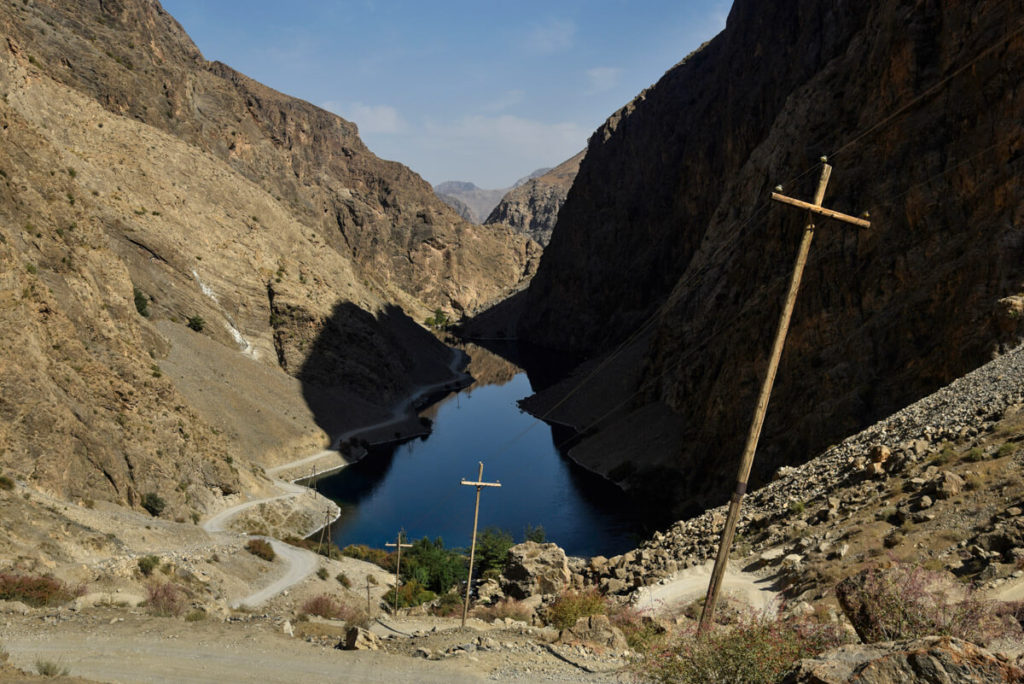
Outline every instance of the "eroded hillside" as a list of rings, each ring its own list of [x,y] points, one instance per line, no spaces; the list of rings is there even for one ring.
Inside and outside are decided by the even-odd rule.
[[[0,47],[0,301],[0,470],[59,496],[137,505],[146,492],[159,492],[168,500],[167,515],[183,518],[218,507],[221,495],[260,486],[262,466],[326,445],[327,434],[388,414],[391,403],[418,384],[443,380],[450,375],[451,353],[416,322],[437,307],[458,315],[504,296],[529,278],[539,246],[505,229],[471,226],[436,198],[428,184],[400,164],[379,160],[361,143],[353,123],[265,87],[221,64],[206,62],[178,24],[155,1],[17,2],[0,5],[4,42]]]

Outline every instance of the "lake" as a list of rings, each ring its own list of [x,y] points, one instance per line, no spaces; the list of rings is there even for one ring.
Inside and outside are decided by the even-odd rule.
[[[317,490],[342,506],[341,518],[331,526],[331,539],[340,546],[359,543],[381,548],[403,528],[408,539],[442,537],[447,547],[466,547],[470,545],[476,487],[460,485],[460,479],[477,480],[479,460],[484,462],[483,481],[501,483],[501,488],[484,488],[481,495],[479,529],[494,525],[511,533],[518,543],[529,526],[543,526],[548,541],[556,542],[572,556],[615,555],[635,547],[642,527],[628,515],[633,508],[625,494],[615,486],[575,464],[557,449],[572,435],[566,429],[554,429],[519,409],[516,402],[534,391],[526,371],[478,347],[472,347],[469,371],[478,381],[457,394],[449,395],[419,414],[433,420],[432,434],[412,441],[373,448],[364,459],[317,483]]]

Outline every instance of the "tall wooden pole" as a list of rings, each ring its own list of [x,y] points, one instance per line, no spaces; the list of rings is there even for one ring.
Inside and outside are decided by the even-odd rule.
[[[701,636],[711,627],[714,613],[733,540],[743,498],[745,494],[757,446],[800,285],[815,230],[815,224],[809,221],[805,228],[772,348],[767,371],[758,398],[753,419],[741,459],[735,489],[731,499],[704,605],[697,633]],[[869,222],[826,209],[821,208],[832,167],[824,162],[813,204],[809,204],[775,193],[771,194],[774,200],[808,209],[809,213],[823,215],[864,227],[870,226]]]
[[[398,607],[399,574],[400,570],[401,552],[402,548],[412,548],[411,544],[402,543],[402,533],[400,530],[397,537],[397,543],[393,544],[389,542],[384,545],[387,547],[397,547],[397,558],[395,575],[394,598],[393,602],[395,614],[397,615]]]
[[[500,482],[488,483],[482,481],[483,463],[479,462],[478,480],[474,482],[469,482],[464,479],[460,480],[462,485],[472,486],[476,486],[476,500],[474,512],[473,529],[466,590],[461,625],[464,629],[467,617],[472,583],[473,566],[475,554],[475,548],[477,532],[480,494],[483,487],[501,487]]]

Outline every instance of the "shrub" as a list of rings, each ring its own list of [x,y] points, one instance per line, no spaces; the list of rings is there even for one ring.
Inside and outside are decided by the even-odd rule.
[[[183,612],[185,605],[185,598],[183,590],[173,583],[153,582],[147,585],[147,599],[146,604],[151,614],[164,617],[177,616]]]
[[[633,666],[643,678],[659,682],[694,684],[709,682],[744,682],[752,684],[775,682],[799,659],[812,656],[843,642],[837,629],[805,620],[783,619],[747,614],[730,626],[716,625],[698,640],[695,626],[688,629],[667,647],[643,653]]]
[[[158,517],[166,507],[166,501],[155,492],[148,492],[143,495],[141,502],[141,506],[154,517]]]
[[[397,604],[399,608],[416,606],[434,600],[437,596],[437,594],[427,589],[416,579],[410,579],[398,589],[397,596]],[[395,601],[396,593],[394,587],[385,593],[384,599],[387,604],[391,606],[395,605]]]
[[[983,602],[972,588],[959,585],[949,574],[931,571],[915,565],[897,564],[887,569],[871,568],[837,585],[837,596],[844,611],[865,643],[915,638],[930,635],[952,636],[976,643],[983,643],[993,636],[994,620],[991,604]]]
[[[396,554],[392,554],[380,549],[368,547],[365,543],[356,545],[348,545],[341,549],[341,554],[344,556],[358,559],[373,563],[386,570],[393,573],[396,567]]]
[[[998,449],[996,453],[996,458],[1001,458],[1012,455],[1016,449],[1016,445],[1009,442],[1004,442]]]
[[[159,558],[154,555],[148,555],[138,559],[137,563],[140,571],[145,577],[149,577],[153,571],[159,564]]]
[[[267,561],[271,562],[275,559],[276,555],[272,546],[268,541],[261,539],[254,538],[249,540],[244,548],[254,555]]]
[[[319,579],[323,580],[327,580],[329,573],[325,567],[321,567],[315,572]]]
[[[499,619],[509,618],[519,621],[529,623],[532,616],[532,610],[520,601],[509,598],[500,600],[491,606],[478,606],[473,609],[473,615],[489,622]]]
[[[542,525],[538,525],[534,526],[528,523],[524,528],[524,541],[532,541],[538,543],[544,543],[546,540],[546,531]]]
[[[38,674],[44,677],[52,678],[57,677],[66,677],[70,675],[70,669],[52,661],[37,660],[35,664]]]
[[[985,454],[983,450],[979,447],[973,447],[965,454],[964,459],[969,462],[979,462],[985,459]]]
[[[0,573],[0,600],[19,601],[33,607],[40,607],[56,605],[67,602],[84,592],[82,588],[72,589],[63,582],[51,577],[20,575],[8,573]]]
[[[191,329],[197,332],[201,332],[205,326],[205,321],[200,315],[196,314],[197,315],[190,316],[187,320],[187,326]]]
[[[338,619],[343,620],[350,625],[365,626],[369,624],[369,617],[365,610],[339,602],[327,594],[321,594],[308,600],[303,604],[302,613],[309,615],[313,615],[329,619]]]
[[[440,596],[430,609],[431,614],[441,617],[452,617],[457,615],[461,615],[464,604],[464,598],[457,593],[451,591]]]
[[[611,623],[622,631],[630,648],[637,652],[647,652],[663,643],[666,638],[666,629],[651,618],[643,615],[634,607],[630,605],[622,605],[610,610],[609,616]]]
[[[184,618],[186,622],[195,622],[204,620],[208,616],[204,610],[196,608],[190,611]]]
[[[4,490],[9,491],[14,488],[14,484],[13,480],[9,477],[4,475],[0,475],[0,490]]]
[[[607,614],[608,610],[604,597],[595,589],[579,591],[570,590],[562,593],[548,606],[545,612],[546,621],[560,630],[574,626],[578,619],[600,614]]]
[[[341,585],[347,589],[351,588],[352,584],[348,576],[344,572],[340,572],[334,577]]]
[[[148,318],[151,315],[148,307],[149,299],[144,292],[137,287],[133,287],[133,291],[134,303],[138,313],[143,316]]]

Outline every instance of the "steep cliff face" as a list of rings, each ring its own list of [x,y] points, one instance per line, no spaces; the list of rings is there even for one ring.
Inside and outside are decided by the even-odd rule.
[[[1024,126],[1024,3],[978,0],[968,3],[792,3],[737,0],[724,31],[613,116],[594,136],[523,308],[519,334],[533,342],[602,355],[624,340],[638,360],[625,371],[598,373],[597,388],[627,379],[629,401],[575,452],[628,485],[642,486],[654,465],[676,472],[672,499],[696,502],[719,501],[732,479],[805,217],[797,210],[772,206],[767,196],[778,182],[794,197],[812,197],[819,155],[827,154],[835,168],[825,204],[846,213],[871,212],[872,228],[863,231],[821,220],[767,418],[755,475],[762,479],[781,463],[803,460],[823,446],[955,378],[1024,336],[1018,304],[1024,287]],[[628,445],[640,419],[660,405],[670,413],[646,426],[653,433],[681,432],[664,447],[648,450]],[[586,427],[608,408],[577,405],[572,421]]]
[[[508,192],[483,222],[488,225],[495,224],[508,226],[527,235],[543,246],[547,245],[561,208],[572,185],[585,152],[582,151],[570,159],[543,174],[525,181]]]
[[[168,501],[168,514],[185,516],[217,506],[218,495],[260,485],[258,468],[324,445],[324,432],[384,416],[389,403],[418,383],[440,379],[450,372],[448,350],[405,314],[420,320],[437,306],[455,312],[472,309],[524,285],[540,247],[506,229],[471,226],[436,199],[429,185],[402,165],[377,159],[360,141],[354,125],[318,108],[268,89],[223,65],[206,61],[173,19],[151,0],[82,0],[67,2],[6,3],[0,10],[0,252],[0,398],[0,470],[61,496],[138,504],[142,493],[158,490]]]

